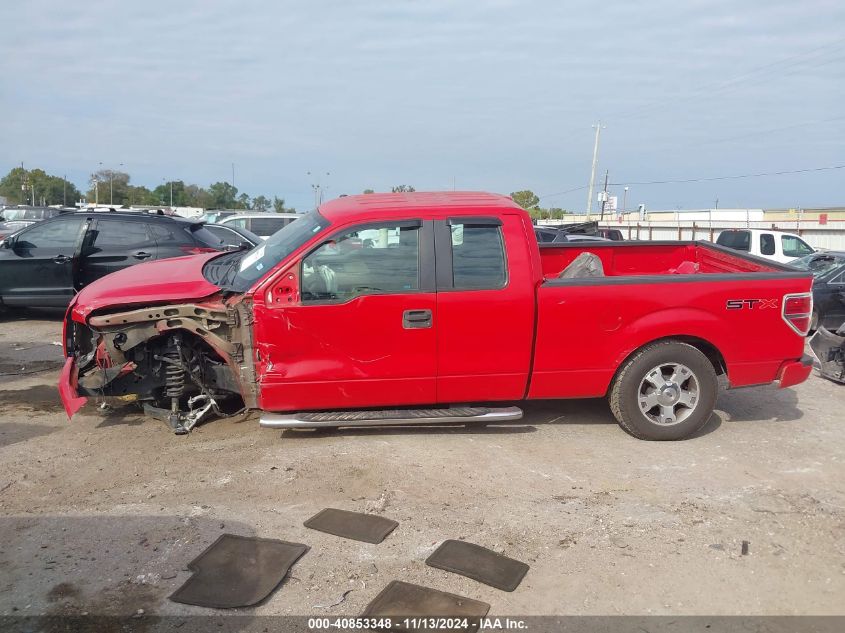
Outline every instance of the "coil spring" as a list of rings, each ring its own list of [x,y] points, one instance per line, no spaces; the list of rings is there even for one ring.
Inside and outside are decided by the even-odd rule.
[[[178,398],[182,396],[184,392],[185,379],[184,372],[181,366],[182,359],[178,348],[174,345],[170,345],[163,355],[169,360],[174,362],[167,362],[165,370],[165,394],[171,398]]]

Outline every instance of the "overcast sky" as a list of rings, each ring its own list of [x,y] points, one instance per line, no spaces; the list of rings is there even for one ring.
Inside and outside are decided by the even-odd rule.
[[[82,188],[99,163],[131,173],[133,183],[155,187],[164,177],[202,184],[231,179],[234,162],[236,187],[252,195],[280,195],[303,211],[313,201],[309,172],[323,174],[328,197],[409,183],[419,190],[478,189],[507,193],[528,187],[543,197],[543,205],[582,211],[586,205],[586,189],[555,195],[588,184],[595,122],[603,121],[599,174],[608,169],[613,183],[692,179],[845,165],[845,4],[840,0],[629,1],[409,1],[395,0],[241,2],[183,1],[108,2],[59,0],[0,3],[0,172],[20,163],[67,176]],[[650,208],[707,208],[718,198],[720,207],[776,207],[845,205],[845,169],[772,177],[682,184],[630,185],[628,207],[643,201]]]

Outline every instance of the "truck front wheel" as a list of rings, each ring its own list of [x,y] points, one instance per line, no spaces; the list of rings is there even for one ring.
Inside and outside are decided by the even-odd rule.
[[[637,438],[648,440],[678,440],[689,436],[704,426],[711,416],[716,403],[718,383],[713,365],[703,353],[691,345],[675,341],[662,341],[645,346],[630,357],[615,377],[608,396],[611,410],[622,428]]]

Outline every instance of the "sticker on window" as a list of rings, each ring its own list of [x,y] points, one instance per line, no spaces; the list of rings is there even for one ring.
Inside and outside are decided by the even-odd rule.
[[[253,252],[243,258],[240,265],[239,272],[242,272],[264,256],[265,248],[264,244],[257,249]]]

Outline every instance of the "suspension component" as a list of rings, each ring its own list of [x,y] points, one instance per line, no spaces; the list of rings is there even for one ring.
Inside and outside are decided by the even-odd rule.
[[[181,426],[179,400],[184,393],[185,383],[185,374],[181,344],[181,335],[177,332],[170,337],[166,348],[163,353],[163,359],[165,363],[165,395],[171,399],[171,409],[169,419],[170,426],[178,433]]]

